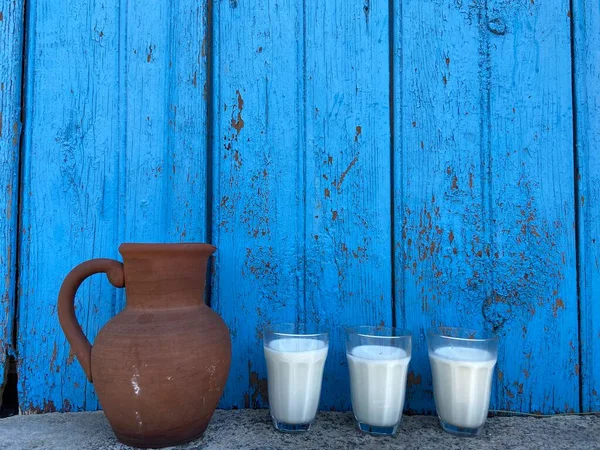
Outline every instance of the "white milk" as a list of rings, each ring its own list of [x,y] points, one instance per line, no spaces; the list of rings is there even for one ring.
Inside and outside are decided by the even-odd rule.
[[[276,420],[289,424],[303,424],[311,422],[315,417],[319,402],[324,366],[328,351],[328,346],[322,341],[315,339],[304,339],[285,338],[272,341],[269,345],[264,347],[268,376],[268,391],[271,414]]]
[[[445,346],[437,348],[434,352],[429,354],[432,370],[435,402],[438,415],[445,422],[458,427],[471,428],[477,428],[483,425],[487,416],[489,405],[492,379],[496,358],[489,352],[481,349]]]
[[[347,355],[350,375],[352,407],[356,419],[365,424],[373,426],[394,426],[400,421],[404,405],[407,371],[410,358],[404,350],[396,347],[375,345],[362,345],[356,347]]]

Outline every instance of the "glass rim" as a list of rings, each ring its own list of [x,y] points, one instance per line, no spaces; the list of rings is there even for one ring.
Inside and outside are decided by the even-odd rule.
[[[380,339],[393,339],[412,338],[413,334],[408,330],[396,327],[376,326],[354,326],[343,328],[348,335],[354,335],[362,337]],[[377,334],[372,332],[377,331],[390,334]]]
[[[302,333],[281,331],[278,329],[282,328],[289,327],[293,329],[297,328],[298,324],[291,322],[284,323],[266,324],[263,328],[263,332],[276,336],[290,337],[305,338],[325,336],[329,336],[329,329],[325,327],[318,325],[311,325],[307,328],[312,331],[310,332]]]
[[[475,329],[459,327],[452,327],[443,326],[439,327],[432,327],[427,330],[427,335],[431,337],[439,337],[445,339],[462,342],[497,342],[498,338],[494,333],[488,330],[480,329]],[[444,332],[444,330],[459,332],[466,334],[478,335],[483,337],[459,337],[450,335],[449,332]]]

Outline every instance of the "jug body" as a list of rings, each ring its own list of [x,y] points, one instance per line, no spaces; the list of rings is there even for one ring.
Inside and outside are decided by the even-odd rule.
[[[208,424],[223,392],[230,366],[231,350],[229,331],[221,318],[203,303],[207,261],[215,248],[206,244],[123,244],[120,249],[124,259],[124,265],[112,260],[92,260],[74,269],[66,278],[59,296],[59,315],[63,329],[89,379],[94,383],[99,400],[109,422],[119,440],[126,444],[138,447],[161,447],[179,444],[201,436]],[[74,312],[70,310],[77,287],[90,273],[106,272],[112,284],[126,289],[126,307],[100,330],[93,346],[86,339],[77,323],[73,324]]]

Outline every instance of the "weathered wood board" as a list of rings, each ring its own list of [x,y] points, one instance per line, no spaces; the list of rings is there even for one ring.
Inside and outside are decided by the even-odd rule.
[[[579,410],[576,266],[573,195],[573,144],[569,18],[569,2],[446,2],[432,1],[395,3],[395,117],[396,305],[397,322],[416,332],[416,349],[409,378],[408,409],[419,412],[432,410],[431,382],[424,331],[432,325],[483,327],[496,331],[501,343],[492,408],[549,413]]]
[[[480,72],[480,25],[477,19],[477,10],[471,13],[468,5],[461,6],[452,2],[424,1],[396,4],[394,34],[396,41],[394,57],[394,134],[395,192],[396,314],[397,324],[414,331],[413,354],[407,385],[407,409],[417,412],[431,411],[433,407],[430,372],[425,335],[427,328],[438,325],[478,328],[484,325],[481,309],[489,288],[484,276],[489,259],[486,243],[489,239],[485,225],[484,189],[489,181],[481,149],[486,143],[481,123],[485,118],[485,85]]]
[[[266,407],[266,372],[262,342],[262,329],[265,324],[303,320],[304,300],[303,262],[304,258],[303,216],[304,206],[303,144],[302,83],[296,79],[302,72],[302,4],[292,0],[284,0],[276,5],[224,0],[214,3],[214,90],[213,193],[213,242],[218,248],[215,265],[212,305],[228,324],[232,337],[232,367],[221,407]]]
[[[159,242],[206,241],[206,103],[205,99],[207,7],[205,2],[182,1],[177,3],[157,2],[150,7],[144,2],[129,1],[56,2],[43,0],[31,2],[28,9],[30,29],[27,42],[26,115],[20,240],[19,357],[20,406],[25,412],[61,410],[97,409],[98,403],[92,386],[87,383],[62,334],[56,314],[56,300],[61,281],[73,266],[92,257],[118,257],[117,248],[122,241]],[[78,317],[90,341],[109,318],[123,306],[123,296],[98,275],[82,285],[76,303]]]
[[[16,283],[17,223],[18,212],[17,208],[19,161],[19,154],[21,135],[21,84],[23,61],[23,35],[24,31],[23,10],[23,1],[7,0],[0,0],[0,74],[0,208],[2,212],[0,219],[0,403],[2,390],[5,383],[5,374],[8,369],[7,362],[9,355],[14,355],[13,331],[14,331]]]
[[[494,1],[488,5],[490,97],[490,132],[491,214],[492,294],[490,306],[484,311],[487,323],[497,329],[504,348],[498,365],[498,387],[496,408],[545,412],[579,411],[578,301],[577,296],[574,194],[573,131],[569,1],[527,3]]]
[[[18,334],[20,405],[23,411],[40,411],[96,409],[98,404],[60,329],[56,309],[57,293],[63,278],[76,264],[93,257],[116,257],[119,198],[118,186],[120,150],[119,92],[118,87],[119,11],[117,2],[68,2],[67,7],[51,1],[35,1],[28,6],[29,31],[26,44],[27,53],[25,127],[23,153],[19,269],[19,311]],[[84,330],[92,340],[97,331],[115,312],[115,292],[102,277],[95,277],[79,291],[76,309]]]
[[[324,326],[330,330],[330,344],[322,391],[322,407],[347,410],[351,407],[344,327],[360,325],[392,325],[391,203],[389,35],[388,6],[385,2],[349,2],[341,0],[307,2],[305,12],[305,180],[306,211],[305,216],[305,313],[307,322]]]
[[[600,411],[600,162],[600,3],[596,1],[584,0],[573,1],[574,61],[575,74],[576,142],[578,169],[576,206],[578,211],[579,287],[580,316],[581,386],[582,411]]]

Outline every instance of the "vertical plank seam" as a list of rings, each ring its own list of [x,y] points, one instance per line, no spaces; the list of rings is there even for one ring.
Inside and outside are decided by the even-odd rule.
[[[29,142],[27,130],[30,115],[29,106],[34,102],[29,102],[29,97],[34,97],[33,84],[27,83],[29,72],[33,73],[33,59],[29,59],[29,54],[35,46],[35,33],[30,33],[31,17],[35,14],[34,3],[29,4],[29,0],[23,0],[23,9],[22,53],[21,84],[21,109],[20,116],[21,126],[18,156],[17,205],[17,222],[15,232],[16,249],[15,258],[14,304],[13,329],[13,348],[17,361],[17,403],[21,410],[21,400],[25,399],[24,383],[20,383],[18,379],[20,374],[19,365],[19,351],[21,347],[19,340],[20,298],[22,294],[21,285],[22,265],[26,258],[22,258],[22,240],[25,236],[20,231],[23,221],[23,210],[24,187],[22,182],[25,177],[26,151],[29,146]]]
[[[404,137],[403,130],[404,116],[403,112],[404,80],[404,55],[402,41],[404,33],[402,0],[398,0],[398,18],[399,22],[398,37],[399,52],[398,61],[398,74],[392,69],[390,76],[394,78],[391,80],[393,100],[392,117],[393,121],[393,133],[399,131],[399,140],[394,135],[392,142],[392,156],[391,165],[393,172],[392,200],[393,204],[392,212],[393,218],[393,227],[397,222],[395,203],[397,198],[395,191],[395,185],[399,185],[399,216],[401,230],[404,226],[404,216],[405,212],[404,199]],[[402,232],[398,233],[394,228],[392,245],[393,250],[392,257],[394,274],[393,275],[394,301],[394,323],[397,324],[397,302],[400,302],[400,308],[402,320],[402,327],[406,327],[406,312],[405,289],[406,282],[404,269],[406,265],[404,247],[405,243],[398,247],[400,250],[401,267],[399,268],[401,276],[400,281],[402,292],[401,298],[396,294],[397,284],[396,278],[398,267],[396,263],[396,252],[397,245],[396,238],[404,236]],[[391,36],[390,44],[393,50],[396,32],[394,25],[396,11],[393,7],[394,0],[390,0],[391,4],[390,8],[392,17]],[[399,107],[398,128],[396,122],[395,107]],[[394,166],[397,159],[400,170],[396,171]],[[392,65],[396,59],[395,52],[392,52]],[[398,157],[394,155],[396,148],[399,148]],[[395,96],[397,90],[399,96],[397,104]],[[396,183],[396,177],[399,173],[399,183]],[[398,83],[395,82],[398,76]]]
[[[24,131],[26,100],[26,78],[27,50],[26,41],[28,33],[27,9],[29,0],[23,0],[22,18],[21,47],[20,100],[20,111],[19,111],[21,127],[19,131],[19,143],[17,155],[17,174],[16,179],[17,185],[14,189],[13,200],[16,211],[17,211],[15,227],[13,233],[13,237],[15,244],[15,249],[13,266],[15,271],[13,286],[13,309],[11,345],[12,356],[17,356],[18,322],[18,302],[20,271],[20,254],[21,248],[19,236],[19,230],[21,226],[22,220],[21,208],[22,204],[22,178],[24,158],[23,159],[24,145]]]
[[[169,192],[174,185],[176,181],[170,182],[170,178],[166,176],[167,168],[173,166],[173,150],[171,150],[171,145],[175,146],[175,140],[177,121],[176,110],[174,110],[175,100],[178,95],[179,84],[177,78],[177,51],[172,49],[178,45],[173,46],[173,41],[176,37],[173,32],[175,28],[174,26],[169,26],[166,35],[166,44],[164,64],[165,75],[164,80],[165,85],[163,89],[167,93],[163,107],[163,116],[167,122],[161,125],[167,129],[163,137],[162,160],[162,165],[165,175],[161,177],[162,193]],[[163,215],[167,216],[162,218],[164,228],[163,232],[168,241],[174,241],[173,237],[168,235],[167,231],[170,227],[170,223],[173,218],[172,209],[173,195],[163,195],[164,205]],[[174,9],[173,5],[174,1],[169,1],[167,8],[167,16],[170,24],[174,24]],[[179,234],[176,240],[181,240],[181,235]]]
[[[127,147],[128,123],[127,106],[127,76],[128,72],[127,59],[128,50],[127,47],[127,29],[128,7],[128,0],[120,0],[119,7],[119,65],[118,69],[119,83],[119,126],[123,127],[120,135],[122,148],[119,153],[119,158],[117,179],[119,194],[119,213],[117,219],[117,236],[122,243],[126,236],[126,203],[127,187],[126,183]],[[123,290],[118,290],[118,296],[122,306],[124,295]]]
[[[207,0],[209,9],[207,21],[207,28],[210,32],[207,65],[209,72],[207,78],[209,93],[207,93],[207,103],[209,135],[207,141],[208,163],[207,184],[211,183],[207,188],[207,209],[207,226],[209,230],[209,242],[219,246],[221,241],[221,230],[220,225],[221,217],[218,209],[221,196],[220,189],[220,168],[221,160],[219,151],[221,131],[220,127],[221,121],[220,99],[221,91],[220,81],[217,77],[220,66],[220,16],[221,10],[219,0]],[[220,277],[215,275],[222,259],[221,251],[217,247],[217,253],[211,264],[210,277],[206,282],[210,282],[209,295],[206,302],[212,307],[216,300],[220,309],[219,313],[222,313],[221,303],[218,297],[220,290]]]
[[[394,98],[395,93],[394,84],[394,9],[393,4],[395,0],[388,0],[388,28],[389,70],[389,116],[390,136],[389,143],[390,161],[389,159],[390,175],[390,230],[391,282],[391,314],[393,327],[397,327],[396,308],[396,271],[395,252],[396,244],[395,221],[395,177],[394,162],[395,128],[394,119],[395,115],[394,110],[395,103]]]
[[[486,239],[490,246],[491,251],[494,247],[494,234],[492,228],[493,210],[492,180],[491,175],[492,171],[491,130],[491,62],[489,36],[487,28],[489,20],[488,11],[488,4],[486,0],[483,11],[483,15],[479,12],[479,26],[480,40],[479,44],[480,72],[479,78],[480,84],[480,109],[481,113],[480,124],[480,178],[482,222]],[[486,285],[486,296],[492,295],[495,280],[492,259],[492,250],[488,258],[489,270]],[[485,321],[485,313],[483,316]]]
[[[307,325],[307,291],[306,287],[307,283],[307,220],[308,222],[306,193],[307,193],[307,156],[308,151],[307,146],[307,129],[306,125],[308,121],[307,114],[307,81],[306,20],[306,0],[302,0],[302,35],[301,39],[302,43],[302,101],[301,103],[302,113],[297,116],[302,118],[303,122],[300,126],[302,130],[301,132],[302,140],[300,147],[301,159],[302,181],[302,209],[303,213],[302,220],[303,227],[302,238],[302,249],[303,253],[302,264],[302,308],[297,307],[297,321],[305,326]]]
[[[581,298],[581,267],[580,263],[581,249],[580,216],[583,212],[580,207],[579,202],[579,193],[580,189],[579,176],[579,165],[580,161],[579,157],[578,138],[577,128],[578,124],[577,117],[577,84],[576,71],[577,67],[575,45],[575,30],[574,13],[575,0],[569,0],[570,16],[569,20],[570,28],[571,78],[572,106],[573,159],[573,180],[574,214],[575,254],[576,265],[575,263],[576,288],[578,347],[579,379],[578,378],[579,394],[579,411],[584,411],[583,379],[584,373],[584,365],[582,347],[581,343],[582,339],[582,322],[581,311],[582,307]]]
[[[485,312],[486,300],[492,296],[495,288],[495,276],[493,262],[494,247],[493,216],[492,169],[491,96],[491,66],[490,45],[488,29],[489,17],[489,4],[486,0],[483,7],[479,12],[479,62],[480,120],[480,165],[479,169],[480,177],[481,204],[482,222],[484,237],[491,249],[487,258],[488,269],[485,284],[485,298],[482,298],[482,315],[485,328],[487,320]],[[500,401],[502,390],[497,384],[501,382],[496,378],[494,395],[496,403]]]
[[[214,0],[207,0],[206,5],[206,58],[204,62],[206,70],[206,80],[207,86],[205,102],[206,102],[206,150],[205,160],[206,164],[205,171],[206,182],[205,203],[205,218],[206,216],[205,230],[206,242],[213,244],[213,205],[214,201],[213,170],[213,148],[214,136],[213,107],[215,103],[213,98],[214,90],[214,69],[213,65],[214,61],[213,57],[214,45],[213,37],[214,13]],[[212,303],[213,287],[213,272],[214,258],[209,265],[206,282],[206,304],[210,307]]]

